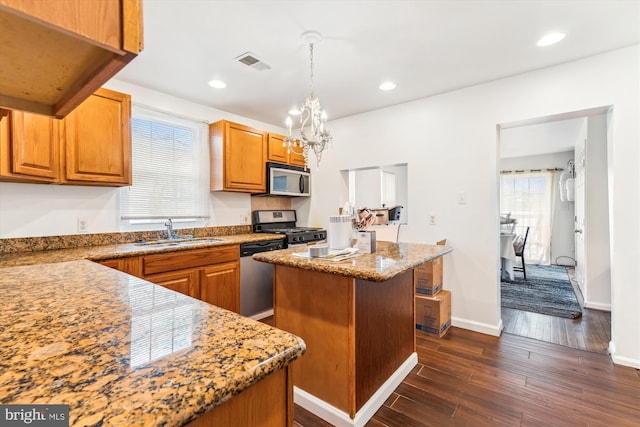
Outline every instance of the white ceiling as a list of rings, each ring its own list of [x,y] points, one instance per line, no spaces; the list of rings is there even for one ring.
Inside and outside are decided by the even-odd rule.
[[[287,111],[308,96],[309,74],[309,50],[299,36],[304,30],[318,30],[326,38],[315,47],[315,91],[331,120],[533,70],[640,43],[640,0],[528,0],[318,1],[283,1],[144,0],[145,49],[117,75],[117,79],[278,126],[283,126]],[[271,66],[270,70],[258,71],[233,60],[248,50]],[[551,31],[567,32],[565,40],[551,47],[539,48],[535,44],[539,37]],[[383,92],[376,87],[387,78],[398,83],[395,91]],[[206,83],[213,78],[224,80],[228,86],[224,89],[211,89]]]

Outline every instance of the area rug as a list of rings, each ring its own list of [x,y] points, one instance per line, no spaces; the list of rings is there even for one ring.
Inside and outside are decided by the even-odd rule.
[[[544,314],[567,318],[576,318],[581,316],[582,312],[565,267],[555,266],[527,265],[527,280],[525,281],[521,272],[516,272],[513,280],[501,282],[501,303],[502,307],[510,308]]]

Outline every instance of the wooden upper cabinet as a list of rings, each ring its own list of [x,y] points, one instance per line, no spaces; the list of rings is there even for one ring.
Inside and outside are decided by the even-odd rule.
[[[305,161],[304,156],[293,151],[288,152],[288,148],[284,146],[285,136],[273,133],[268,133],[268,161],[288,164],[305,167]],[[296,151],[302,152],[302,147],[296,147]]]
[[[289,164],[305,167],[305,165],[306,165],[304,156],[302,154],[298,154],[294,152],[291,152],[289,156]]]
[[[65,171],[62,179],[64,183],[115,186],[131,185],[131,138],[130,127],[131,103],[129,95],[104,89],[99,89],[63,120],[63,144],[65,156]]]
[[[46,116],[16,111],[4,110],[4,114],[0,114],[0,179],[12,181],[44,182],[47,183],[59,181],[59,121]]]
[[[268,161],[284,163],[288,163],[289,157],[289,153],[287,153],[287,147],[284,146],[284,136],[279,134],[269,133],[268,136]]]
[[[0,76],[0,107],[26,111],[63,118],[132,60],[143,49],[142,10],[142,0],[0,0],[0,62],[2,69]]]
[[[210,145],[210,166],[211,172],[210,187],[211,191],[230,191],[254,193],[264,193],[266,189],[267,136],[265,132],[257,130],[247,126],[223,120],[210,125],[209,135]]]

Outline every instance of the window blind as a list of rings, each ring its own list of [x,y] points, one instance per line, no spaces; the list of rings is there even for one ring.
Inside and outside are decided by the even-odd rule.
[[[161,222],[160,218],[201,218],[207,216],[207,181],[201,178],[207,174],[203,171],[206,158],[206,125],[153,112],[146,112],[135,109],[132,115],[131,124],[132,150],[132,171],[133,185],[121,189],[120,197],[121,219],[130,223],[141,222]]]

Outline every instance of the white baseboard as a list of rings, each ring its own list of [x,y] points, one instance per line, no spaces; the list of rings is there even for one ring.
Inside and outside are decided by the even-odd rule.
[[[362,407],[356,414],[352,420],[349,415],[343,411],[338,409],[324,401],[294,386],[294,402],[331,424],[337,427],[363,427],[383,404],[404,379],[418,363],[417,353],[413,352],[403,363],[372,396]]]
[[[614,342],[610,341],[608,346],[607,351],[610,355],[613,362],[615,364],[631,367],[636,369],[640,369],[640,359],[634,359],[622,356],[616,356],[616,346]]]
[[[485,334],[495,336],[500,336],[503,328],[503,323],[501,319],[499,321],[497,325],[493,325],[489,324],[452,317],[452,326],[453,326]]]
[[[589,302],[585,301],[585,308],[591,309],[595,309],[603,311],[611,311],[611,304],[598,303],[594,302]]]
[[[611,357],[613,362],[618,365],[621,365],[631,367],[636,369],[640,369],[640,360],[636,359],[633,359],[621,356],[616,356],[614,353]]]
[[[271,316],[274,314],[274,310],[273,309],[269,309],[269,310],[264,311],[251,316],[250,317],[251,319],[256,320],[260,320]]]

